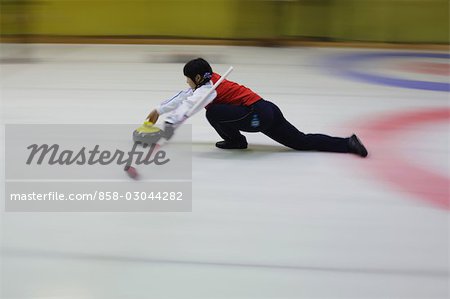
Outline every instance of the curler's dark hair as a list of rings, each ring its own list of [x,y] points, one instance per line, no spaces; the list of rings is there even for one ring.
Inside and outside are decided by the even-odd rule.
[[[210,81],[213,72],[211,67],[209,63],[205,60],[202,58],[196,58],[186,63],[183,69],[183,72],[185,76],[189,78],[195,83],[196,83],[196,88],[197,88],[205,84]],[[194,78],[198,75],[200,75],[202,79],[201,81],[197,83]]]

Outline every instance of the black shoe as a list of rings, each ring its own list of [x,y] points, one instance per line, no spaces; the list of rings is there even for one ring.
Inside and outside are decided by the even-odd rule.
[[[348,143],[350,152],[360,156],[362,157],[366,157],[368,154],[368,152],[365,147],[359,139],[354,133],[349,139]]]
[[[223,149],[246,149],[248,145],[248,143],[244,140],[245,141],[238,142],[224,141],[220,141],[216,143],[216,147]]]

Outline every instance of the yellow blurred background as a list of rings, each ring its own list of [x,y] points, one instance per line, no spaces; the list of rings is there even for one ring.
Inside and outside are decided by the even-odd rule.
[[[215,40],[219,42],[234,41],[268,41],[277,42],[302,40],[325,41],[346,41],[447,44],[449,40],[449,0],[443,0],[201,0],[0,0],[1,7],[1,34],[3,41],[14,39],[26,42],[34,38],[47,39],[54,41],[77,38],[87,38],[93,40],[129,38],[139,41],[155,39],[186,39]]]

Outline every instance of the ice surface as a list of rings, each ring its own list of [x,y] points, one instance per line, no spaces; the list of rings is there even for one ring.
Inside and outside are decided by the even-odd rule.
[[[290,151],[261,134],[247,134],[250,150],[233,152],[216,149],[213,145],[219,138],[201,113],[188,120],[193,126],[193,213],[2,213],[2,299],[131,298],[371,298],[448,298],[448,210],[440,208],[417,195],[391,185],[372,174],[371,160],[350,155]],[[265,98],[278,104],[288,119],[304,132],[348,136],[355,132],[364,140],[366,132],[360,130],[367,122],[386,114],[449,107],[448,93],[405,89],[359,82],[337,77],[323,66],[323,59],[338,53],[369,51],[351,49],[170,46],[35,45],[32,52],[34,63],[1,64],[2,104],[2,124],[21,123],[55,124],[138,124],[159,102],[186,87],[182,71],[183,63],[171,61],[180,56],[208,58],[217,72],[224,72],[230,64],[236,67],[230,79],[248,86]],[[410,159],[416,157],[448,179],[448,133],[444,139],[435,133],[427,136],[423,128],[412,128],[395,148],[409,151],[404,155]],[[367,140],[372,157],[377,157],[376,145]],[[449,132],[445,123],[436,124],[437,132]],[[433,124],[426,124],[427,130],[433,130]],[[415,129],[421,139],[414,138]]]

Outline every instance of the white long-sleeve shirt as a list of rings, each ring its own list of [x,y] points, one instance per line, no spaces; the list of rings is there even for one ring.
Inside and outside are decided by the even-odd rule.
[[[213,101],[217,104],[224,104],[249,106],[260,100],[262,98],[247,87],[225,79],[215,90],[211,90],[214,84],[220,79],[220,75],[213,73],[210,81],[204,85],[194,90],[188,89],[180,92],[170,99],[163,102],[157,109],[158,113],[161,114],[170,113],[166,119],[166,121],[175,125],[175,127],[181,124],[187,117],[186,113],[190,116],[196,113],[200,110],[205,107]],[[210,93],[206,99],[205,98],[210,91]],[[201,102],[202,103],[196,106],[196,104]],[[195,110],[191,111],[195,107]]]
[[[181,91],[170,99],[163,101],[157,109],[158,114],[162,115],[163,114],[169,113],[165,121],[172,124],[176,126],[180,124],[187,118],[186,115],[188,111],[190,111],[195,104],[203,100],[208,92],[209,92],[213,85],[211,81],[193,91],[191,88]],[[217,94],[215,89],[200,106],[196,107],[195,111],[193,111],[189,114],[191,115],[195,114],[216,98]]]

